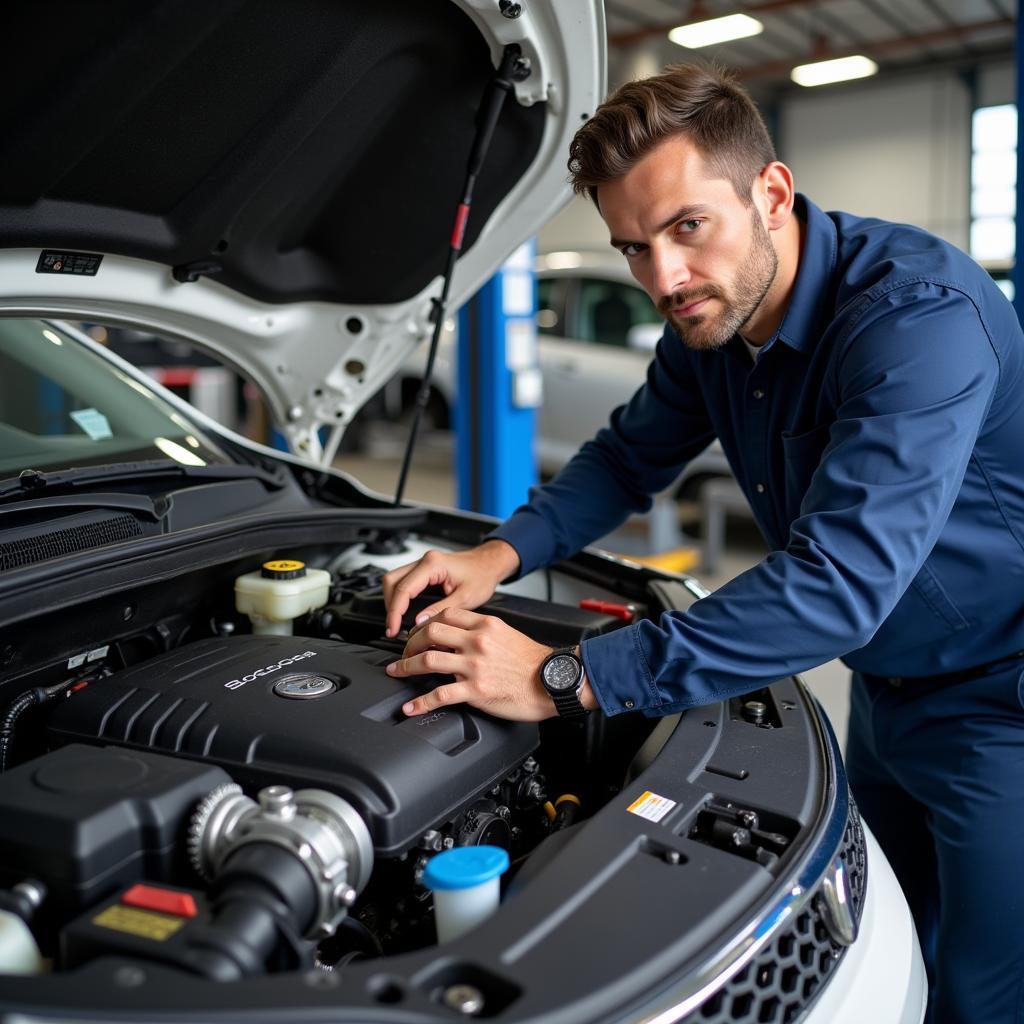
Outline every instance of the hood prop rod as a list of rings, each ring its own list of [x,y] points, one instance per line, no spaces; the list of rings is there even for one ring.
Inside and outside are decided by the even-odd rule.
[[[498,119],[506,97],[514,88],[514,81],[522,78],[522,71],[529,68],[521,58],[521,48],[516,44],[509,44],[504,49],[502,60],[482,99],[477,116],[477,128],[469,159],[460,202],[456,211],[440,296],[434,299],[431,314],[433,329],[426,367],[415,401],[411,424],[393,505],[401,505],[422,416],[430,397],[432,376],[441,332],[443,328],[450,286],[456,262],[461,251],[476,181],[490,145]]]

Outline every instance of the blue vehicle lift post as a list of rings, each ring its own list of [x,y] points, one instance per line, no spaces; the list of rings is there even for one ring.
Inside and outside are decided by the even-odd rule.
[[[501,268],[458,312],[458,397],[454,412],[458,504],[461,508],[505,518],[527,498],[529,488],[537,481],[534,441],[537,409],[541,399],[541,379],[537,353],[533,262],[535,245],[531,242],[520,247]]]

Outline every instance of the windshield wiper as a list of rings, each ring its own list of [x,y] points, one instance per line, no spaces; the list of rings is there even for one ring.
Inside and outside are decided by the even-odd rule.
[[[11,498],[38,497],[90,487],[97,483],[110,483],[118,480],[135,482],[166,478],[184,478],[197,482],[242,479],[257,479],[276,491],[287,485],[284,472],[274,473],[255,466],[227,464],[192,466],[161,460],[143,461],[84,467],[48,472],[26,469],[17,477],[0,480],[0,501]]]

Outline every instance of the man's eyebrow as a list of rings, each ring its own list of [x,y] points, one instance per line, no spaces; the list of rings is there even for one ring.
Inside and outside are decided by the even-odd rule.
[[[681,207],[655,228],[655,233],[662,231],[679,221],[698,217],[707,213],[708,207],[703,204],[693,204]],[[630,240],[620,239],[613,237],[609,240],[612,247],[619,248],[633,244],[644,244]]]

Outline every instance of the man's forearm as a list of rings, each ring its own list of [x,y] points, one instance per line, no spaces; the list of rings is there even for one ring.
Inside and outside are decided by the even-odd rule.
[[[478,546],[477,550],[479,554],[485,561],[488,572],[492,572],[496,583],[518,574],[521,566],[520,556],[514,547],[505,540],[498,538],[490,538]]]

